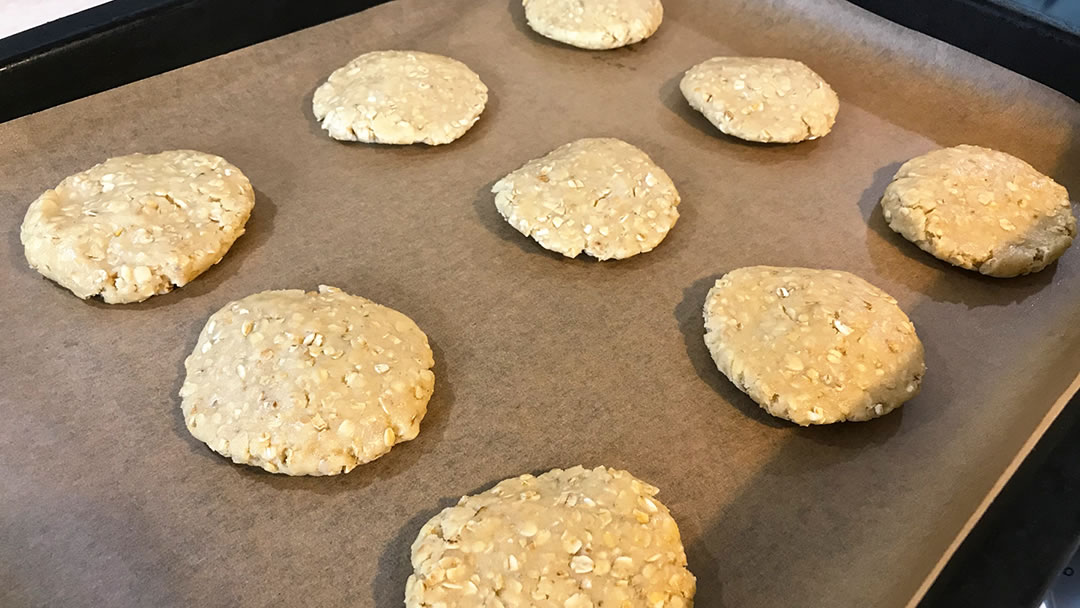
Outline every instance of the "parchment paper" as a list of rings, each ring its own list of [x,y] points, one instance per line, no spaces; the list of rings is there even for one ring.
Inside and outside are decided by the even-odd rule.
[[[542,39],[525,28],[518,0],[424,2],[402,0],[0,126],[0,209],[7,242],[0,252],[4,338],[0,342],[0,606],[400,606],[412,542],[423,522],[453,501],[512,475],[581,463],[625,468],[660,487],[682,530],[702,607],[905,606],[1042,425],[1048,423],[1080,369],[1080,246],[1035,277],[989,279],[936,261],[888,230],[875,203],[900,162],[938,146],[975,143],[1009,151],[1080,193],[1080,106],[1043,86],[837,0],[668,1],[660,32],[643,44],[611,52],[585,52]],[[178,408],[183,363],[208,315],[228,301],[269,288],[313,287],[331,284],[404,311],[430,335],[436,358],[436,391],[418,439],[338,478],[286,478],[231,464],[188,435]],[[717,372],[703,344],[701,307],[708,287],[726,270],[752,263],[828,267],[855,272],[896,296],[926,344],[928,370],[923,394],[897,412],[875,422],[802,429],[769,418]],[[111,155],[189,147],[223,155],[248,173],[258,197],[248,231],[218,267],[171,294],[128,307],[81,301],[27,268],[17,234],[26,207],[41,191]],[[683,196],[681,220],[656,251],[622,262],[566,260],[522,237],[498,216],[488,188],[505,173],[569,140],[606,134],[633,142],[669,172]],[[363,51],[406,47],[454,56],[474,68],[492,91],[481,121],[460,141],[438,148],[341,144],[324,136],[310,114],[311,93],[331,71]],[[788,146],[748,145],[720,135],[683,102],[676,85],[685,68],[719,53],[801,58],[830,82],[843,100],[835,131],[820,141]]]

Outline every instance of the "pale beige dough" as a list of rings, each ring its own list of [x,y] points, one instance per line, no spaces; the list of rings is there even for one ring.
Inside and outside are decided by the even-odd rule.
[[[803,425],[866,420],[886,414],[918,394],[925,369],[923,347],[910,320],[888,294],[855,275],[841,271],[760,266],[732,270],[716,282],[704,304],[705,342],[720,371],[770,414]]]
[[[663,8],[660,0],[523,0],[527,23],[536,32],[548,38],[577,47],[592,50],[604,50],[617,48],[636,43],[651,36],[660,26],[663,16]]]
[[[388,144],[404,144],[423,143],[431,145],[447,144],[459,138],[477,122],[487,100],[488,90],[478,76],[464,64],[451,58],[423,52],[394,50],[365,53],[332,73],[327,81],[316,90],[313,97],[313,109],[315,116],[331,137],[338,140]]]
[[[621,259],[652,250],[662,241],[678,219],[679,194],[669,176],[641,150],[621,140],[609,138],[581,139],[562,146],[543,157],[533,160],[498,181],[492,188],[499,213],[519,232],[534,239],[545,248],[573,258],[583,252],[599,259]]]
[[[1058,259],[1071,244],[1077,232],[1077,224],[1066,189],[1022,160],[1008,154],[977,146],[962,145],[934,151],[910,160],[902,165],[887,188],[881,201],[884,218],[892,229],[936,257],[957,266],[995,277],[1011,277],[1039,271]]]
[[[184,285],[220,260],[242,233],[254,205],[254,190],[243,172],[219,156],[188,150],[179,150],[150,154],[135,154],[112,158],[68,178],[36,199],[28,208],[19,234],[30,266],[83,299],[100,295],[107,304],[137,302]]]
[[[746,140],[760,142],[792,143],[819,138],[830,132],[839,110],[839,100],[832,88],[817,74],[801,62],[789,59],[741,57],[715,57],[695,66],[686,72],[680,84],[681,91],[691,106],[700,112],[723,133]]]
[[[655,498],[657,489],[623,471],[601,467],[589,470],[579,466],[564,470],[554,469],[537,477],[527,475],[505,480],[486,492],[462,498],[457,505],[443,510],[424,525],[412,546],[413,573],[405,584],[407,608],[438,608],[459,606],[561,608],[615,607],[620,608],[690,608],[693,603],[696,581],[688,569],[679,531],[667,508]]]
[[[187,375],[181,390],[183,416],[189,431],[215,451],[239,463],[261,467],[267,471],[292,475],[333,475],[347,472],[388,452],[395,444],[416,438],[434,388],[433,359],[426,335],[404,314],[332,287],[320,286],[318,292],[287,290],[261,292],[226,305],[210,317],[185,365]]]

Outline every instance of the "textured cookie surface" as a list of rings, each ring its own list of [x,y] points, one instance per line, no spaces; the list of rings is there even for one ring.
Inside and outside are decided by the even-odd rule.
[[[327,81],[316,90],[313,97],[313,109],[315,116],[334,139],[372,143],[395,144],[425,143],[431,145],[447,144],[460,137],[476,123],[487,102],[487,88],[476,74],[461,62],[444,56],[414,51],[375,51],[359,56],[332,73]]]
[[[393,445],[415,438],[434,387],[433,360],[426,336],[411,319],[396,311],[325,285],[316,292],[285,290],[258,293],[228,304],[210,317],[192,354],[184,361],[187,373],[181,392],[183,413],[188,430],[215,451],[239,463],[262,467],[267,471],[295,475],[330,475],[347,472],[386,453]]]
[[[108,303],[138,302],[186,284],[221,259],[241,234],[253,208],[254,193],[250,182],[237,168],[220,157],[186,149],[153,154],[135,154],[113,158],[67,178],[29,205],[19,234],[30,266],[83,299],[99,295]]]
[[[791,143],[823,137],[832,129],[839,107],[838,96],[821,77],[801,62],[788,59],[736,57],[715,57],[695,66],[686,72],[680,84],[681,91],[691,106],[700,112],[723,133],[749,141]]]
[[[912,324],[892,297],[859,277],[842,271],[756,266],[731,271],[718,280],[708,294],[704,305],[705,341],[720,371],[770,414],[803,425],[866,420],[882,416],[918,394],[925,369],[923,347]]]
[[[662,21],[663,9],[660,0],[523,0],[526,19],[532,29],[545,37],[584,49],[601,50],[617,48],[641,41],[655,33]]]
[[[623,471],[599,467],[589,470],[579,466],[564,470],[556,469],[536,477],[527,475],[505,480],[481,494],[463,497],[458,504],[442,511],[426,524],[411,547],[414,572],[406,584],[406,607],[413,608],[484,606],[555,608],[646,607],[689,608],[693,602],[696,581],[686,567],[686,559],[678,528],[667,508],[654,498],[658,490]]]
[[[887,188],[881,202],[884,217],[892,229],[933,255],[954,265],[995,277],[1010,277],[1039,271],[1059,258],[1070,245],[1077,233],[1077,224],[1066,189],[1025,162],[1008,154],[977,146],[962,145],[934,151],[911,160],[902,165]]]
[[[621,259],[652,250],[661,242],[678,219],[679,195],[667,174],[639,149],[623,141],[610,138],[581,139],[562,146],[543,157],[533,160],[498,181],[492,188],[499,213],[518,231],[533,238],[545,248],[572,258],[583,252],[600,259]]]

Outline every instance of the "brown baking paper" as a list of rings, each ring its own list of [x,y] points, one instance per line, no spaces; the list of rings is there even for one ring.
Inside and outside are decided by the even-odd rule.
[[[510,476],[579,464],[621,467],[658,486],[681,527],[701,606],[904,606],[912,600],[983,504],[1061,406],[1080,370],[1080,246],[1036,276],[994,280],[938,262],[888,230],[876,202],[900,162],[939,146],[972,143],[1009,151],[1080,193],[1080,107],[1065,97],[997,66],[835,0],[691,2],[667,0],[663,26],[642,45],[592,53],[545,40],[526,29],[518,0],[424,2],[404,0],[0,125],[0,211],[4,224],[0,420],[0,606],[398,606],[409,572],[409,545],[427,519],[459,498]],[[377,461],[335,478],[287,478],[232,464],[189,436],[178,407],[183,363],[208,315],[229,301],[269,288],[314,288],[323,282],[406,312],[431,336],[437,384],[420,436]],[[804,429],[769,418],[716,370],[703,343],[702,303],[715,278],[732,268],[756,264],[826,267],[852,271],[895,295],[925,341],[928,370],[922,395],[881,420]],[[135,306],[79,300],[27,267],[17,233],[27,205],[47,187],[112,155],[188,147],[224,156],[247,173],[258,193],[248,230],[221,263],[184,288]],[[619,263],[563,259],[518,234],[498,216],[489,189],[499,177],[561,144],[585,136],[617,136],[642,148],[672,176],[682,196],[681,219],[657,250]],[[343,144],[326,137],[311,116],[311,94],[330,72],[361,52],[391,47],[453,55],[476,71],[492,91],[481,121],[459,141],[441,147]],[[676,88],[682,72],[701,60],[720,54],[783,56],[803,60],[832,84],[842,99],[836,128],[822,140],[793,145],[750,145],[722,135],[688,107]]]

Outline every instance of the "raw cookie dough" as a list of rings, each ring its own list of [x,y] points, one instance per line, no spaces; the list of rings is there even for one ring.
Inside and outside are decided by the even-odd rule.
[[[626,472],[602,467],[588,470],[578,466],[566,470],[554,469],[537,477],[526,475],[502,481],[487,492],[461,498],[457,505],[443,510],[424,525],[412,547],[411,559],[414,571],[406,583],[406,607],[413,608],[476,606],[579,608],[610,606],[624,608],[650,607],[691,608],[695,591],[695,578],[686,568],[686,559],[678,528],[666,507],[654,498],[658,490]]]
[[[940,149],[915,158],[902,165],[887,188],[881,201],[884,218],[892,229],[936,257],[954,265],[996,277],[1012,277],[1041,270],[1059,258],[1070,245],[1078,231],[1066,189],[1025,162],[1008,154],[977,146],[961,145],[951,148]]]
[[[691,106],[700,112],[723,133],[749,141],[762,142],[792,143],[819,138],[827,134],[833,126],[839,107],[838,97],[831,87],[817,74],[800,62],[788,59],[739,57],[715,57],[695,66],[686,72],[680,84],[681,91]]]
[[[862,279],[845,271],[758,266],[735,269],[718,280],[707,296],[704,307],[705,342],[720,371],[772,415],[806,426],[844,421],[863,421],[884,415],[918,394],[925,369],[923,348],[913,325],[891,296]]]
[[[190,150],[176,150],[147,155],[135,154],[113,158],[63,180],[55,189],[49,189],[29,206],[19,234],[30,266],[83,299],[99,295],[109,304],[137,302],[184,285],[221,260],[235,240],[242,234],[254,204],[254,190],[241,171],[221,157]]]
[[[580,48],[595,50],[606,50],[633,44],[651,36],[660,26],[663,15],[663,8],[660,0],[523,0],[526,19],[530,27],[542,36]]]
[[[425,143],[431,145],[447,144],[459,138],[476,123],[486,104],[488,90],[478,76],[464,64],[448,57],[416,51],[375,51],[361,55],[332,73],[327,81],[316,90],[313,97],[313,109],[315,116],[331,137],[338,140],[388,144]]]
[[[543,157],[533,160],[498,181],[492,188],[499,213],[518,231],[533,238],[545,248],[572,258],[583,252],[600,259],[621,259],[652,250],[663,240],[678,218],[679,195],[667,174],[639,149],[618,139],[595,138],[578,140],[560,147]]]
[[[188,374],[180,392],[185,423],[190,432],[217,452],[239,463],[262,467],[267,471],[292,475],[333,475],[347,472],[388,452],[395,444],[416,438],[434,387],[433,358],[426,336],[408,316],[332,287],[320,286],[318,292],[295,290],[264,291],[230,303],[210,317],[185,365]]]

